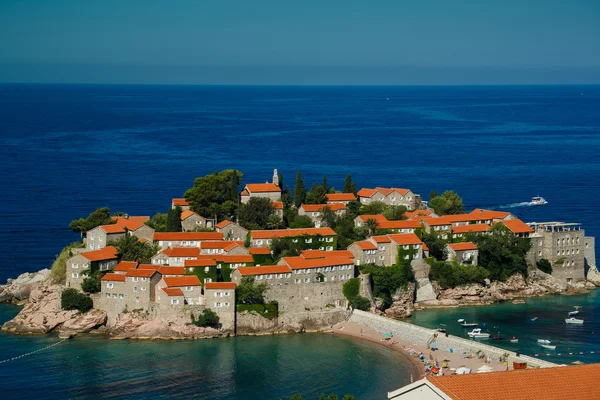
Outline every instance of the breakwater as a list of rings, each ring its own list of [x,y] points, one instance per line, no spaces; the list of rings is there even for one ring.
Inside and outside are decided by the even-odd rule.
[[[437,331],[376,315],[371,313],[358,310],[354,310],[348,321],[351,322],[361,324],[381,333],[392,333],[395,337],[418,344],[426,345]],[[476,353],[478,351],[482,351],[496,360],[507,353],[509,362],[527,362],[529,366],[542,368],[558,366],[553,363],[517,353],[475,341],[462,338],[451,335],[447,337],[442,334],[438,334],[435,343],[439,349],[461,353],[466,352]]]

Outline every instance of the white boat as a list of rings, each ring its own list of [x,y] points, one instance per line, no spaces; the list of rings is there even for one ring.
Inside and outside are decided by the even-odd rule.
[[[544,198],[539,196],[536,196],[532,198],[531,203],[534,205],[543,205],[548,203]]]
[[[473,327],[478,326],[478,323],[474,322],[470,323],[464,322],[460,324],[462,325],[460,326],[465,327]]]
[[[464,319],[458,319],[457,321],[458,323],[462,323],[466,320]]]
[[[570,324],[583,324],[584,322],[585,321],[581,319],[577,319],[573,317],[567,319],[565,319],[565,323]]]
[[[556,350],[556,346],[554,345],[540,344],[540,346],[546,349]]]
[[[539,339],[538,338],[537,343],[544,344],[550,344],[551,342],[550,340],[544,339]]]
[[[480,328],[475,328],[477,329],[474,329],[470,332],[468,332],[468,336],[472,338],[489,338],[490,336],[491,335],[487,332],[482,332]]]
[[[569,316],[573,316],[579,314],[579,311],[577,310],[569,312],[568,313]]]
[[[509,342],[512,343],[518,343],[518,341],[519,339],[515,337],[513,337],[509,339]]]

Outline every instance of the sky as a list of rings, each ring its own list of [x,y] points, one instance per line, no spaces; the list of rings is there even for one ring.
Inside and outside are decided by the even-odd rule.
[[[0,0],[0,82],[234,84],[533,84],[600,83],[600,0],[300,0]]]

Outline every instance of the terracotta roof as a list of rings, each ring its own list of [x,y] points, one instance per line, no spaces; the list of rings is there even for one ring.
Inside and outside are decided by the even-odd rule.
[[[180,219],[183,220],[184,220],[189,217],[193,215],[199,215],[194,212],[190,210],[184,210],[181,214]]]
[[[429,251],[429,249],[427,245],[425,245],[427,244],[423,242],[423,243],[422,247],[424,251]]]
[[[406,212],[405,215],[408,219],[413,218],[417,216],[427,216],[432,214],[433,212],[433,210],[429,209],[425,210],[417,210],[410,212]]]
[[[283,257],[282,259],[292,270],[301,269],[308,269],[315,268],[336,266],[341,265],[355,265],[352,259],[348,257],[332,257],[313,259],[306,259],[300,256],[297,257]]]
[[[158,270],[160,267],[160,265],[150,264],[139,264],[137,267],[137,269],[143,269]]]
[[[273,209],[282,210],[283,208],[283,203],[280,201],[272,201],[272,205]]]
[[[179,288],[173,288],[163,287],[162,289],[167,295],[168,296],[183,296],[183,293],[181,289]]]
[[[475,250],[477,250],[477,246],[474,243],[470,242],[466,242],[462,243],[451,243],[447,245],[456,251]]]
[[[306,235],[312,236],[316,235],[327,236],[334,236],[337,234],[331,228],[327,227],[323,228],[306,228],[290,229],[268,230],[257,230],[251,231],[251,235],[252,239],[268,239],[288,237],[294,237]]]
[[[396,192],[402,195],[408,194],[409,190],[410,189],[396,188],[382,188],[378,187],[374,189],[363,188],[357,193],[359,197],[372,197],[375,193],[379,192],[386,196],[387,196],[393,192]]]
[[[197,286],[201,286],[201,283],[198,277],[194,275],[188,275],[190,276],[174,277],[164,277],[163,279],[167,286],[168,287],[176,287]]]
[[[249,250],[251,255],[269,255],[271,254],[269,249],[264,247],[256,247],[252,248],[252,246]]]
[[[100,279],[103,281],[118,281],[125,282],[126,278],[125,275],[112,273],[107,273]]]
[[[184,260],[184,267],[216,267],[217,263],[215,259],[213,258],[199,258],[195,260]]]
[[[490,230],[491,228],[489,225],[485,224],[471,224],[469,225],[464,225],[452,227],[452,233],[458,233],[479,232],[486,232]]]
[[[244,189],[240,194],[242,196],[249,196],[249,192],[248,191]]]
[[[354,243],[359,246],[362,250],[376,250],[377,248],[377,246],[371,242],[367,240],[362,241],[356,242]]]
[[[189,203],[184,199],[186,198],[173,198],[172,200],[172,204],[174,207],[179,206],[189,206]]]
[[[105,233],[110,234],[123,233],[125,232],[125,228],[116,224],[110,224],[108,225],[101,225],[100,227]]]
[[[516,220],[504,220],[500,222],[505,225],[508,229],[514,233],[518,234],[519,233],[533,233],[534,229],[529,226],[522,221],[518,219],[514,219]]]
[[[422,228],[421,224],[417,221],[411,220],[395,220],[393,221],[378,221],[377,227],[381,229],[417,229]]]
[[[424,222],[430,226],[441,226],[452,225],[452,221],[449,219],[445,217],[438,217],[434,218],[426,218],[420,219]]]
[[[154,237],[154,241],[191,241],[214,240],[223,240],[223,233],[219,232],[155,232]]]
[[[469,214],[477,218],[477,220],[484,220],[503,219],[510,215],[510,213],[509,212],[497,211],[481,209],[475,209]]]
[[[148,278],[155,274],[157,271],[153,269],[131,269],[133,270],[129,270],[126,274],[127,277],[148,277]]]
[[[117,259],[117,249],[112,246],[107,246],[102,249],[84,252],[78,253],[87,259],[92,262],[99,261]]]
[[[243,276],[249,276],[269,274],[284,273],[289,273],[292,271],[285,265],[276,265],[272,266],[268,266],[248,267],[241,267],[236,270]]]
[[[222,241],[205,241],[201,243],[201,248],[204,249],[223,249],[227,251],[228,251],[238,246],[244,247],[243,242],[233,241],[226,241],[220,240]]]
[[[319,250],[302,250],[300,256],[306,259],[326,258],[337,257],[347,257],[354,258],[354,255],[348,250],[325,251]]]
[[[133,231],[143,226],[145,222],[150,220],[150,216],[134,216],[122,217],[112,217],[117,221],[116,225],[118,225]]]
[[[183,266],[163,266],[159,267],[158,272],[162,274],[163,275],[184,275],[185,271]]]
[[[117,264],[117,266],[112,270],[115,271],[121,271],[119,272],[127,271],[136,267],[138,263],[134,261],[122,261]]]
[[[327,202],[346,201],[355,201],[357,200],[356,196],[352,193],[333,193],[325,195],[327,196]]]
[[[170,252],[168,254],[165,252],[169,257],[197,257],[200,253],[200,248],[196,247],[174,247],[176,248],[171,248]]]
[[[247,184],[245,185],[245,189],[249,191],[251,193],[262,193],[277,192],[281,192],[281,190],[279,186],[272,183],[266,183],[262,184]]]
[[[389,243],[391,242],[390,238],[386,235],[381,235],[379,236],[372,236],[372,238],[375,242],[380,243]]]
[[[223,228],[232,223],[232,222],[228,220],[223,220],[225,221],[222,221],[217,224],[216,223],[216,228],[222,229]]]
[[[454,400],[506,400],[529,400],[533,399],[556,400],[572,399],[577,400],[595,400],[600,398],[600,386],[597,379],[600,375],[600,364],[584,365],[494,372],[479,374],[451,375],[426,377],[426,379]]]
[[[222,262],[227,263],[253,263],[253,260],[252,255],[248,254],[246,255],[223,255],[222,258]]]
[[[169,257],[172,252],[173,249],[169,247],[165,249],[160,252],[168,257]]]
[[[418,245],[422,244],[422,241],[413,233],[408,233],[406,234],[389,234],[388,237],[393,241],[400,245]]]
[[[330,209],[332,211],[336,211],[345,210],[346,208],[344,204],[342,203],[333,203],[331,204],[302,204],[300,208],[301,208],[306,212],[322,212],[322,210],[326,207]]]
[[[236,287],[236,283],[232,282],[208,282],[204,284],[205,289],[235,289]]]
[[[359,215],[358,218],[360,218],[363,222],[367,222],[369,219],[373,219],[379,223],[388,221],[386,217],[384,215],[378,214],[376,215]]]

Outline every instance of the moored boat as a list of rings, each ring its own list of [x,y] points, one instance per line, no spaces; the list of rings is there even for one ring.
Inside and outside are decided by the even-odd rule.
[[[491,335],[487,332],[481,332],[483,331],[479,328],[475,328],[470,332],[468,332],[468,336],[472,338],[489,338],[490,336]]]
[[[541,344],[540,345],[540,346],[546,349],[556,350],[556,346],[555,345]]]
[[[569,317],[570,316],[574,316],[580,313],[578,312],[580,311],[576,310],[574,311],[568,312]]]
[[[461,319],[463,318],[457,320],[458,323],[462,323],[465,322],[465,319]]]
[[[513,337],[509,339],[509,342],[512,343],[518,343],[518,338],[514,337]]]
[[[462,325],[460,326],[467,327],[474,327],[478,326],[478,323],[474,322],[470,323],[464,322],[460,324]]]
[[[503,338],[503,335],[498,334],[498,335],[493,336],[493,340],[503,340],[504,336]]]
[[[584,322],[585,321],[581,319],[577,319],[573,317],[567,319],[565,319],[565,323],[568,324],[583,324]]]
[[[550,340],[544,339],[539,339],[538,338],[537,343],[544,344],[550,344],[551,342]]]

